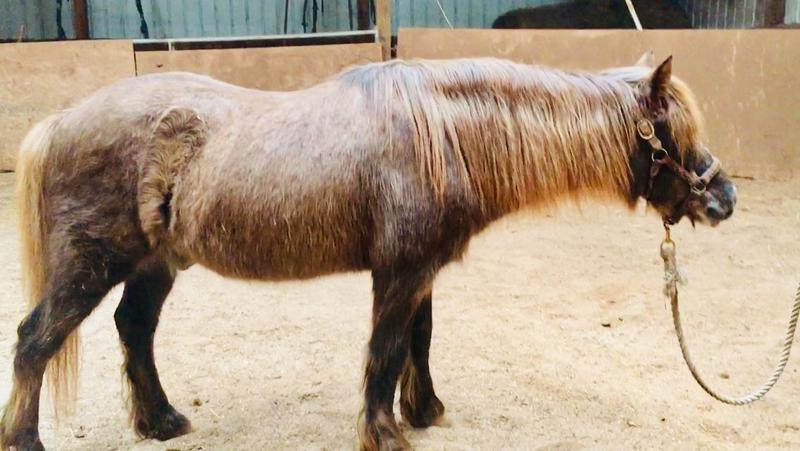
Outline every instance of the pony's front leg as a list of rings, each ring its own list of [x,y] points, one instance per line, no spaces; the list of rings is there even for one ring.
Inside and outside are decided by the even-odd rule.
[[[398,379],[408,355],[410,335],[410,322],[422,299],[429,290],[434,271],[403,267],[378,270],[373,270],[373,289],[374,293],[373,316],[373,332],[370,340],[365,375],[365,403],[360,431],[361,449],[366,450],[397,450],[410,449],[395,420],[393,412],[394,395]]]
[[[409,351],[401,379],[400,409],[404,419],[413,427],[422,428],[435,424],[443,418],[445,408],[434,392],[433,384],[429,368],[429,351],[431,342],[432,326],[432,297],[430,292],[423,298],[413,317],[411,324]]]

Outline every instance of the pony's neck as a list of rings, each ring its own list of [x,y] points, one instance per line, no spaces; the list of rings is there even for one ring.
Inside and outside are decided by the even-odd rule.
[[[591,193],[628,199],[631,191],[630,155],[636,145],[634,125],[640,110],[634,91],[627,83],[605,75],[577,74],[528,66],[497,60],[464,60],[423,71],[436,102],[425,99],[410,111],[416,120],[422,110],[427,128],[435,131],[427,142],[418,142],[416,147],[426,153],[419,156],[436,182],[448,167],[455,167],[466,188],[475,195],[486,215],[494,218],[527,206],[552,204],[564,197],[580,197]],[[449,158],[436,159],[437,139],[448,141],[453,151]]]

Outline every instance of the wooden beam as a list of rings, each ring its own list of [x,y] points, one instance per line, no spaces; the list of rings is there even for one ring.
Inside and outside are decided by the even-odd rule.
[[[357,0],[357,30],[367,30],[371,29],[370,8],[370,0]]]
[[[763,11],[759,11],[759,17],[763,17],[763,22],[757,25],[764,27],[771,27],[784,24],[785,18],[786,0],[766,0],[757,3],[760,8],[763,8]]]
[[[90,38],[89,30],[88,15],[87,0],[73,0],[73,21],[76,39],[85,40]]]
[[[376,26],[378,33],[378,38],[381,45],[384,62],[391,59],[392,15],[392,0],[375,0],[376,4]]]
[[[279,35],[247,36],[215,37],[158,39],[139,39],[133,40],[134,48],[137,52],[167,50],[194,50],[275,47],[285,47],[314,46],[336,44],[354,44],[373,43],[377,42],[377,33],[373,30],[361,31],[331,32]]]

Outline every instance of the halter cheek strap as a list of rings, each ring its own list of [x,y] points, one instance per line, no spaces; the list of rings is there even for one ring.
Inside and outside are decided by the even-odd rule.
[[[654,126],[650,120],[643,118],[636,123],[637,133],[639,137],[648,142],[652,150],[648,184],[645,194],[645,199],[650,200],[655,179],[662,167],[666,166],[682,179],[687,182],[690,188],[690,192],[682,204],[681,213],[685,212],[692,197],[699,197],[704,194],[708,185],[721,169],[721,163],[717,158],[712,156],[712,163],[699,177],[694,171],[690,171],[674,160],[664,148],[661,141],[655,134]],[[670,222],[676,222],[671,218],[664,218]]]

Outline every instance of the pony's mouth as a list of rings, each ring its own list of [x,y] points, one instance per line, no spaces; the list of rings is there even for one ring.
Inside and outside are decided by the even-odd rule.
[[[692,223],[693,227],[695,225],[695,221],[699,222],[699,223],[713,227],[717,227],[723,220],[708,216],[703,210],[699,213],[691,212],[687,215]]]
[[[704,202],[691,202],[690,207],[686,212],[686,216],[691,220],[693,227],[696,222],[713,227],[717,227],[721,222],[729,218],[733,212],[733,208],[724,206],[718,199],[711,197],[706,198]]]
[[[698,203],[691,203],[689,208],[684,211],[679,211],[678,209],[671,211],[660,211],[665,222],[672,224],[677,224],[684,218],[688,219],[693,227],[699,224],[716,227],[726,218],[722,217],[716,217],[715,215],[707,213],[707,209]]]

